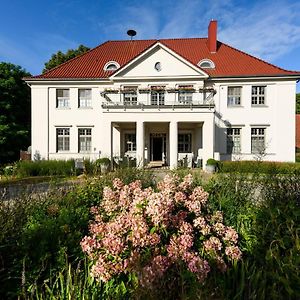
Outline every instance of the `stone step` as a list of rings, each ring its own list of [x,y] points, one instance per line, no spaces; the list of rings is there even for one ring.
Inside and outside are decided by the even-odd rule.
[[[148,163],[147,167],[150,168],[158,168],[163,166],[164,164],[164,162],[162,161],[152,161]]]

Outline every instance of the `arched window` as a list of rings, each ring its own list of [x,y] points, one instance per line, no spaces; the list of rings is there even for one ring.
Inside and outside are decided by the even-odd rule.
[[[215,64],[209,59],[202,59],[198,64],[198,66],[205,69],[206,67],[206,69],[210,69],[215,68]]]
[[[106,63],[104,67],[104,70],[107,71],[114,71],[118,69],[119,67],[120,69],[120,65],[116,62],[114,61],[110,61]]]

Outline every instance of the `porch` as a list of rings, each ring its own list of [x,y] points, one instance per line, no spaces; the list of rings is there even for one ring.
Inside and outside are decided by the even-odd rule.
[[[111,139],[112,143],[111,148],[112,153],[111,158],[115,160],[123,159],[136,161],[136,166],[141,168],[148,166],[169,166],[171,169],[184,165],[188,167],[196,166],[201,167],[206,159],[213,156],[213,129],[212,120],[210,122],[200,121],[184,121],[180,122],[174,121],[159,122],[151,121],[123,122],[111,122]]]

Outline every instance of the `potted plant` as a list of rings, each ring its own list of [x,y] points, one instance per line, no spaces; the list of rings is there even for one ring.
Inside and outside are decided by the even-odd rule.
[[[215,173],[216,170],[218,165],[218,161],[212,158],[209,158],[206,163],[206,171],[209,173]]]
[[[151,91],[151,89],[147,87],[145,88],[140,88],[138,89],[139,93],[142,93],[140,94],[145,93],[150,93]]]
[[[96,161],[96,165],[101,167],[100,168],[102,174],[106,174],[109,171],[110,167],[110,159],[105,157],[104,157],[102,158],[101,158]]]
[[[105,94],[112,94],[119,93],[119,90],[114,88],[106,88],[104,91]]]

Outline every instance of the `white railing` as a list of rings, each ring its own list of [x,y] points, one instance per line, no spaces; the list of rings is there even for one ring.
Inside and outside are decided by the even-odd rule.
[[[204,107],[210,106],[208,107],[214,106],[214,100],[215,90],[211,89],[205,89],[189,91],[184,91],[192,94],[192,99],[184,99],[182,102],[179,96],[180,91],[175,89],[171,91],[169,90],[162,91],[164,92],[164,100],[161,99],[154,102],[151,98],[151,93],[149,89],[148,91],[142,90],[130,91],[138,96],[136,96],[137,101],[131,102],[125,101],[124,92],[121,90],[107,90],[102,92],[101,95],[103,98],[102,106],[105,108],[171,108],[179,107],[184,108],[206,106]]]

